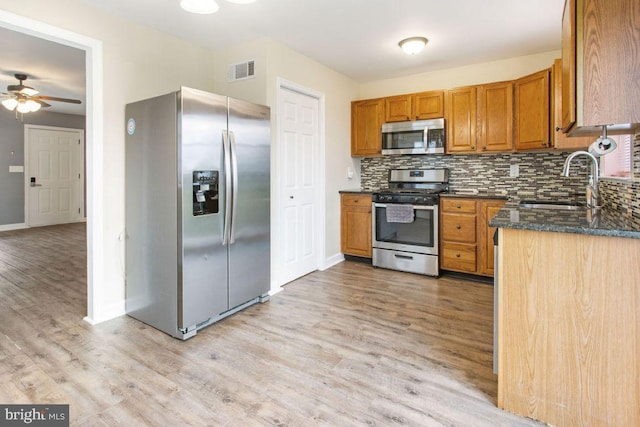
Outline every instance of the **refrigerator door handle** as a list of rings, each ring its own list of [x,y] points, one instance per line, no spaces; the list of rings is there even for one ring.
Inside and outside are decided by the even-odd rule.
[[[222,239],[222,245],[228,245],[229,241],[231,218],[231,205],[230,201],[233,199],[232,192],[231,169],[231,153],[227,130],[222,130],[223,148],[224,169],[225,185],[225,202],[224,223],[224,227]]]
[[[231,152],[231,156],[232,182],[232,203],[231,228],[230,233],[229,244],[233,244],[235,241],[235,234],[237,213],[238,185],[238,177],[237,156],[235,136],[233,131],[229,131],[229,135]]]

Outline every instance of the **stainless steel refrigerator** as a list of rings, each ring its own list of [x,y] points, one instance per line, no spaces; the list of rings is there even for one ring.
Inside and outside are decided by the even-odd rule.
[[[200,329],[252,304],[267,301],[270,284],[270,112],[269,107],[184,87],[179,91],[126,105],[126,213],[125,269],[126,273],[126,311],[128,315],[180,339],[190,338]]]

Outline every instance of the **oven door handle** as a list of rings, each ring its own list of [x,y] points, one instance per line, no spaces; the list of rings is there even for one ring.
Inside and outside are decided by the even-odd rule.
[[[436,210],[437,206],[438,205],[412,205],[414,210]],[[385,203],[375,203],[374,201],[373,206],[376,208],[386,208],[387,204]]]

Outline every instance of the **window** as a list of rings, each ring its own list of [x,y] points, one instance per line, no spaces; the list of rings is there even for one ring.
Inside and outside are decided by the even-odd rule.
[[[634,135],[611,135],[609,136],[617,142],[617,148],[610,153],[605,155],[600,158],[601,168],[601,177],[622,178],[632,178],[632,163],[634,139]]]

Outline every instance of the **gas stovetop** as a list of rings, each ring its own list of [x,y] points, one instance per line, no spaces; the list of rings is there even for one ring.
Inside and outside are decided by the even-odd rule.
[[[422,205],[438,205],[438,194],[444,192],[448,192],[448,181],[449,173],[448,169],[421,169],[407,170],[393,169],[389,171],[388,188],[384,188],[378,191],[373,194],[373,201],[381,203],[392,203]]]

